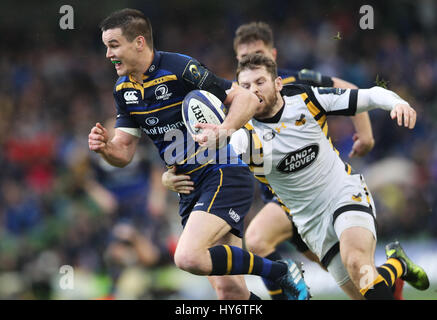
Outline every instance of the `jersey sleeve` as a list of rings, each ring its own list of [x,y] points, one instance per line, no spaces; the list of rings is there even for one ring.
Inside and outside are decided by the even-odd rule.
[[[216,96],[223,102],[227,98],[226,90],[230,89],[232,85],[232,82],[224,79],[217,76],[196,60],[191,57],[187,62],[184,69],[182,73],[182,78],[187,87],[191,90],[199,89],[208,91],[212,93]]]
[[[355,115],[357,110],[357,101],[358,89],[343,89],[337,88],[315,87],[307,87],[306,91],[307,91],[309,99],[322,111],[328,115],[341,115],[348,116]]]
[[[246,130],[243,127],[235,132],[231,135],[230,143],[236,153],[237,154],[241,156],[243,154],[247,153],[249,149],[249,137]]]

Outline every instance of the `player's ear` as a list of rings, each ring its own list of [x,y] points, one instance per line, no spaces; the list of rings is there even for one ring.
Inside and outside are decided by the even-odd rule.
[[[139,51],[143,51],[147,45],[145,38],[142,36],[137,36],[134,41],[135,41],[135,45],[137,50]]]
[[[277,49],[276,48],[272,48],[271,51],[272,55],[274,60],[276,61],[277,57]]]
[[[283,84],[282,79],[279,75],[274,81],[275,83],[275,87],[277,91],[281,91],[283,87]]]

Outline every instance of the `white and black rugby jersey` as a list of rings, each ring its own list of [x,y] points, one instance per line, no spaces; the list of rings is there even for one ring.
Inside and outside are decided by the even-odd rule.
[[[341,182],[344,175],[350,174],[352,168],[341,160],[327,133],[327,115],[354,115],[356,111],[358,90],[348,89],[312,87],[303,85],[288,85],[281,91],[284,101],[284,107],[272,118],[260,120],[253,119],[251,123],[261,141],[263,153],[264,167],[264,173],[268,181],[277,194],[290,210],[293,216],[305,212],[322,212],[326,208],[328,201],[336,191]]]

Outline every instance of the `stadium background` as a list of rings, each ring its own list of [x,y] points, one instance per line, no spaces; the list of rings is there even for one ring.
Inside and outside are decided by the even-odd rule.
[[[116,75],[111,64],[105,58],[105,49],[100,39],[98,23],[113,10],[128,7],[141,9],[151,18],[157,49],[184,53],[195,57],[219,75],[231,79],[236,65],[232,45],[233,32],[240,24],[261,19],[271,24],[279,52],[278,65],[285,68],[312,68],[327,75],[338,76],[364,88],[379,84],[397,92],[412,104],[419,114],[415,131],[398,128],[385,112],[370,112],[376,144],[371,153],[362,159],[349,160],[355,169],[364,173],[377,205],[379,235],[376,262],[381,263],[384,258],[383,245],[394,239],[402,240],[409,254],[423,264],[431,277],[432,287],[422,294],[405,285],[405,297],[415,299],[437,299],[437,203],[436,199],[437,157],[437,73],[436,2],[431,0],[415,1],[288,1],[284,0],[220,1],[74,1],[15,2],[7,0],[0,11],[1,48],[0,65],[0,284],[0,299],[94,299],[111,295],[116,298],[145,299],[215,299],[205,277],[196,277],[175,269],[168,257],[181,230],[177,209],[177,195],[165,193],[159,183],[162,165],[145,137],[134,163],[123,171],[110,169],[88,150],[87,135],[96,121],[108,123],[114,112],[112,90]],[[306,263],[306,277],[315,299],[341,299],[345,298],[329,276],[312,263]],[[346,161],[352,143],[353,128],[349,119],[340,118],[330,119],[329,128],[335,145]],[[374,30],[361,30],[359,8],[365,4],[373,6],[375,17]],[[70,4],[74,10],[74,30],[62,30],[59,26],[60,6]],[[71,266],[74,271],[74,289],[63,286],[63,265]],[[247,277],[251,289],[265,298],[265,292],[258,277]],[[298,260],[304,260],[290,245],[284,244],[280,250]],[[251,217],[261,205],[258,199],[253,206]]]

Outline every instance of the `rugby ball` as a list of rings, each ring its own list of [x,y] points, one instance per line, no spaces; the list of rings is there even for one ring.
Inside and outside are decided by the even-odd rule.
[[[207,123],[219,125],[223,122],[226,116],[226,108],[221,101],[213,94],[204,90],[193,90],[187,94],[182,103],[182,117],[185,125],[189,133],[193,135],[200,133],[201,129],[193,127],[198,123]]]

